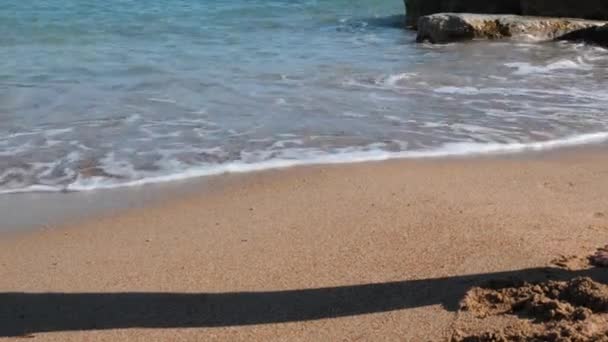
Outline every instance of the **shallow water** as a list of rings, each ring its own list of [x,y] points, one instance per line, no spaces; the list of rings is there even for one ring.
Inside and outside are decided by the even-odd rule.
[[[475,43],[434,46],[414,44],[414,33],[401,29],[402,1],[338,0],[209,0],[107,0],[47,0],[32,2],[10,2],[0,7],[0,158],[0,192],[83,190],[158,182],[230,171],[235,172],[307,163],[338,162],[462,154],[510,152],[581,144],[608,140],[608,50],[567,43]]]

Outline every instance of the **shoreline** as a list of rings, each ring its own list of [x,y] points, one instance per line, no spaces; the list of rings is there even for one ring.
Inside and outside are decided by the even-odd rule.
[[[608,240],[608,181],[608,156],[603,147],[522,156],[429,160],[394,160],[376,163],[303,167],[221,177],[212,186],[185,186],[188,192],[159,198],[157,202],[108,215],[93,216],[56,229],[0,234],[0,296],[5,304],[0,311],[0,338],[23,334],[50,341],[91,340],[295,340],[334,339],[445,340],[457,329],[472,329],[486,321],[472,321],[457,308],[469,288],[500,276],[532,280],[550,276],[571,277],[590,273],[582,260]],[[567,258],[568,269],[556,269],[553,260]]]
[[[199,176],[171,181],[132,186],[122,186],[113,188],[84,191],[60,192],[35,192],[13,193],[0,195],[0,216],[5,217],[0,227],[0,239],[3,234],[15,234],[77,224],[87,220],[116,215],[135,209],[140,209],[182,197],[194,195],[210,191],[220,191],[228,184],[246,182],[249,177],[254,177],[268,173],[276,173],[280,176],[282,172],[290,172],[291,170],[342,167],[352,167],[358,165],[369,165],[386,163],[460,161],[519,159],[523,160],[536,159],[570,157],[574,154],[583,153],[601,153],[608,143],[596,143],[537,150],[527,150],[515,152],[485,153],[466,155],[453,155],[410,158],[395,158],[334,163],[317,163],[280,167],[241,172],[232,172]],[[19,209],[31,206],[35,209],[25,212]]]

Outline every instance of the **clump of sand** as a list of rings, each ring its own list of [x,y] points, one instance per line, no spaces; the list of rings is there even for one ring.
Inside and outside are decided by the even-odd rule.
[[[592,265],[600,267],[608,267],[608,244],[607,246],[600,248],[596,251],[596,253],[589,257],[589,260]]]
[[[516,322],[505,327],[466,333],[456,329],[451,340],[460,342],[529,341],[608,341],[608,286],[594,281],[586,276],[567,281],[549,281],[535,284],[527,283],[511,284],[496,282],[484,286],[471,289],[461,303],[461,311],[466,312],[479,319],[500,315],[514,315],[519,317]]]

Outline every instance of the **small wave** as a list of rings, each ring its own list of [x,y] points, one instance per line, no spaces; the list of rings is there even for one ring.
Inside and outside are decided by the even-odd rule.
[[[474,95],[479,93],[481,91],[477,88],[473,87],[460,87],[446,86],[444,87],[440,87],[433,90],[437,93],[448,94],[470,95]]]
[[[411,78],[416,75],[413,73],[401,73],[397,74],[391,75],[381,80],[380,84],[383,84],[389,86],[395,86],[399,85],[400,82],[407,80]]]
[[[407,73],[401,73],[385,75],[382,75],[378,77],[363,75],[350,76],[342,81],[342,85],[352,87],[374,89],[391,89],[404,87],[406,82],[416,76],[418,74],[409,72]]]
[[[43,132],[45,136],[49,137],[53,137],[64,134],[69,133],[73,131],[73,128],[69,127],[67,128],[49,129]]]
[[[129,116],[124,119],[125,123],[130,123],[128,124],[134,123],[141,120],[142,119],[141,115],[137,114],[134,114]]]
[[[585,71],[592,70],[593,67],[584,61],[582,57],[578,57],[576,61],[572,60],[564,59],[549,64],[545,66],[533,65],[529,63],[523,62],[506,63],[505,66],[510,68],[517,69],[513,74],[519,75],[542,74],[560,70],[583,70]]]
[[[150,100],[148,101],[162,103],[175,104],[178,102],[174,100],[169,98],[156,98],[152,97],[147,99]]]
[[[341,112],[341,116],[349,118],[363,118],[367,117],[367,115],[350,111],[346,111],[342,113]]]
[[[389,121],[399,123],[406,123],[407,121],[400,117],[392,115],[384,115],[383,118]]]
[[[436,148],[421,150],[392,152],[384,150],[377,144],[362,148],[349,147],[337,150],[333,153],[311,149],[297,148],[283,151],[284,157],[250,163],[239,161],[203,167],[194,167],[183,171],[131,180],[127,181],[118,181],[104,177],[78,178],[74,183],[64,186],[31,185],[26,187],[15,189],[0,190],[0,194],[31,192],[60,192],[85,191],[123,187],[139,186],[149,184],[184,180],[194,178],[230,173],[243,173],[305,165],[334,164],[380,161],[392,159],[431,158],[484,155],[491,154],[505,154],[532,151],[538,151],[582,145],[602,143],[608,141],[608,132],[598,132],[567,137],[562,139],[525,143],[480,143],[468,142],[448,143]]]

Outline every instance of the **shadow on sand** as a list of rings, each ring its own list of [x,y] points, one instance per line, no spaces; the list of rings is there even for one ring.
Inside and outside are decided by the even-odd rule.
[[[375,313],[440,304],[448,310],[453,311],[458,309],[458,303],[472,286],[482,285],[491,280],[540,281],[551,279],[569,279],[580,276],[586,276],[598,281],[605,281],[607,272],[602,269],[592,269],[580,271],[569,271],[551,268],[535,268],[517,271],[371,284],[323,288],[265,292],[207,293],[0,293],[0,337],[19,336],[43,332],[133,328],[176,328],[237,326],[313,320]]]

